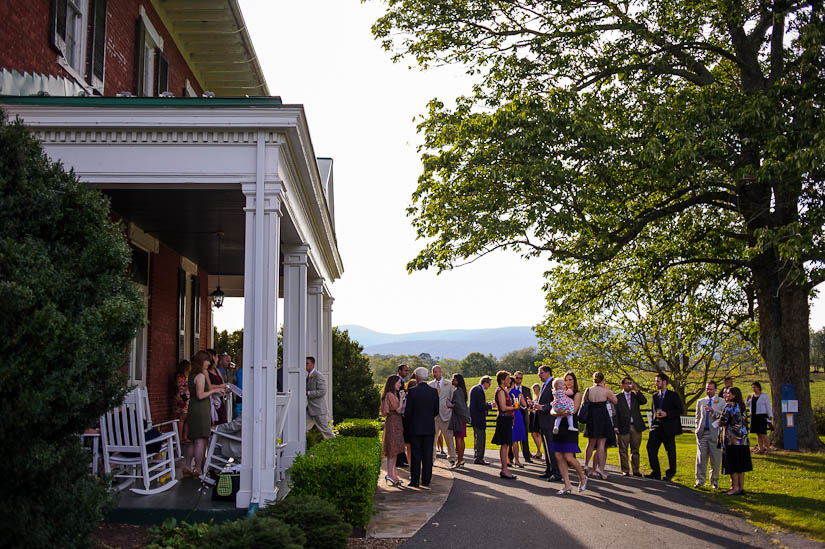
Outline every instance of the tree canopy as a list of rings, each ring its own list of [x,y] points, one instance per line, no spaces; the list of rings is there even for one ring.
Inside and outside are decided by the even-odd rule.
[[[825,20],[820,3],[788,0],[760,1],[613,0],[544,2],[507,0],[387,0],[387,13],[373,25],[374,34],[397,59],[412,59],[424,68],[441,63],[459,63],[478,78],[473,90],[450,105],[434,98],[421,122],[423,170],[409,212],[423,247],[407,268],[447,270],[497,249],[514,249],[528,256],[546,254],[580,276],[597,278],[580,302],[604,299],[612,283],[642,290],[675,270],[684,273],[684,292],[710,292],[718,284],[734,286],[759,326],[759,347],[768,369],[776,414],[782,383],[794,384],[800,407],[797,425],[801,448],[822,448],[813,427],[807,375],[809,366],[808,302],[812,289],[825,278],[824,110],[825,82]],[[775,443],[782,444],[782,430],[774,432]]]
[[[357,341],[351,340],[347,330],[340,331],[336,326],[332,331],[333,403],[333,419],[337,423],[346,418],[376,418],[379,412],[380,394],[375,386],[367,355],[363,355],[363,348]]]

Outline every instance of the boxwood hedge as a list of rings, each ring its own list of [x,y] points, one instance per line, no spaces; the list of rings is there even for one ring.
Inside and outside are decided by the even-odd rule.
[[[298,455],[290,468],[292,495],[315,495],[333,503],[341,512],[345,520],[356,528],[365,528],[369,522],[373,507],[373,499],[380,471],[381,457],[381,440],[376,437],[338,437],[325,440],[312,447],[306,455]]]

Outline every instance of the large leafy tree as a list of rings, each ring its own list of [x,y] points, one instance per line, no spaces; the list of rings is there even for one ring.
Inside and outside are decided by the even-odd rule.
[[[375,386],[367,355],[363,355],[363,348],[356,340],[351,340],[347,330],[340,331],[336,326],[332,332],[333,399],[333,410],[334,420],[336,424],[346,418],[374,418],[378,416],[380,400],[379,390]]]
[[[678,266],[696,265],[693,289],[720,281],[735,281],[742,290],[742,299],[751,301],[759,327],[760,349],[769,373],[775,414],[779,412],[781,384],[793,384],[799,401],[798,434],[801,448],[822,449],[814,429],[807,376],[809,365],[808,297],[824,277],[823,202],[825,61],[825,22],[821,2],[782,0],[594,0],[553,0],[387,0],[387,13],[374,24],[373,32],[398,59],[411,58],[423,67],[443,63],[460,63],[479,78],[472,92],[450,106],[433,99],[422,122],[424,167],[410,212],[425,247],[407,267],[448,269],[498,248],[509,248],[571,262],[582,275],[599,266],[640,288]],[[774,443],[782,444],[782,430],[776,431]]]
[[[143,319],[143,299],[126,274],[131,255],[119,226],[110,220],[108,201],[97,191],[79,182],[75,176],[47,158],[39,142],[18,122],[9,124],[0,110],[0,337],[0,445],[7,449],[0,510],[0,539],[4,547],[91,547],[91,536],[107,504],[106,485],[89,472],[90,455],[81,448],[78,435],[96,424],[99,416],[123,400],[127,382],[121,372],[127,357],[127,349]]]

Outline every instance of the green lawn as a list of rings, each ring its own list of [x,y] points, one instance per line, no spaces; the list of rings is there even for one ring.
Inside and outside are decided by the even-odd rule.
[[[746,495],[733,498],[721,495],[729,486],[729,477],[720,477],[720,490],[699,489],[745,517],[754,524],[768,531],[784,530],[798,533],[825,543],[825,454],[796,453],[783,451],[765,455],[753,455],[754,471],[746,474],[745,483]],[[696,447],[694,435],[684,434],[677,438],[677,474],[673,480],[693,489]],[[811,392],[813,403],[825,403],[825,374],[812,374]],[[645,446],[648,437],[645,431],[641,451],[642,472],[649,472],[648,461]],[[750,384],[753,378],[743,378],[736,383],[746,395],[750,390]],[[608,463],[618,466],[619,462],[616,447],[608,450]],[[468,448],[466,454],[471,458],[473,437],[472,428],[468,426],[466,443]],[[491,444],[492,429],[487,429],[487,449],[498,451],[498,447]],[[528,386],[537,381],[537,375],[525,375],[525,381]],[[667,466],[664,448],[659,452],[663,471]],[[770,391],[768,380],[757,377],[766,393]],[[467,379],[468,389],[478,383],[477,379]],[[492,400],[494,391],[492,386],[487,393],[488,400]],[[586,439],[580,437],[581,450],[585,449]],[[531,450],[535,451],[535,444],[530,440]],[[755,436],[751,435],[751,443],[755,446]]]

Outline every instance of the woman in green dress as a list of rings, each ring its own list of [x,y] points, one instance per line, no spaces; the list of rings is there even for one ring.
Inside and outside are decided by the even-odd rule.
[[[197,478],[202,474],[207,444],[211,429],[211,413],[210,394],[223,394],[224,388],[212,389],[206,374],[207,369],[210,363],[210,355],[205,351],[199,351],[192,360],[191,371],[188,382],[190,394],[189,411],[187,417],[189,439],[193,442],[195,467],[193,471],[187,471],[188,462],[184,464],[184,477],[191,476]]]

